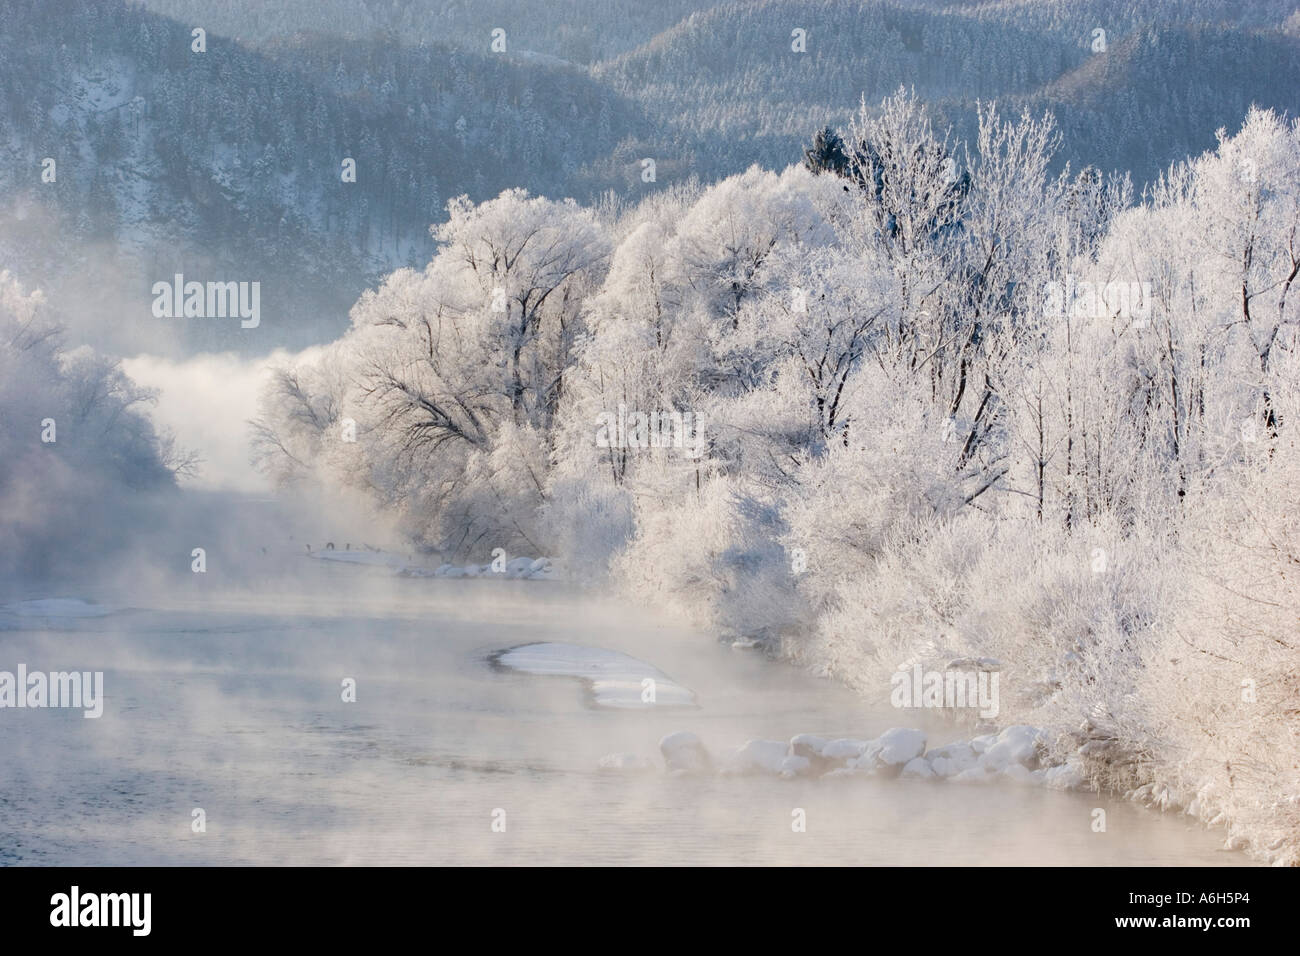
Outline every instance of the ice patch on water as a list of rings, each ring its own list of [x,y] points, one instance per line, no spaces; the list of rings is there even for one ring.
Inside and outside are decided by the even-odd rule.
[[[599,706],[616,708],[683,707],[695,706],[694,694],[649,664],[624,654],[602,648],[554,642],[543,642],[514,647],[496,654],[492,660],[498,666],[536,675],[578,677],[588,682],[594,703]],[[642,700],[648,687],[646,680],[653,681],[654,701]]]

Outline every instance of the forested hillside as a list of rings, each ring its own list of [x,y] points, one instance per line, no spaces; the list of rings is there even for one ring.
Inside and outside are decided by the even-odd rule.
[[[0,125],[0,185],[8,211],[0,241],[8,265],[31,284],[53,289],[54,301],[95,336],[113,335],[118,347],[155,347],[174,333],[149,319],[150,283],[181,271],[203,279],[247,277],[262,281],[268,320],[252,343],[217,325],[187,328],[186,347],[241,345],[255,350],[328,338],[363,285],[396,266],[424,261],[433,249],[427,226],[443,217],[445,201],[463,193],[482,199],[521,182],[541,192],[563,194],[573,189],[585,164],[647,128],[637,108],[571,67],[531,64],[443,47],[387,47],[374,40],[298,39],[268,56],[211,33],[203,53],[194,52],[190,28],[123,4],[73,0],[56,8],[38,0],[16,0],[0,9],[0,62],[6,75]],[[125,321],[108,328],[83,312],[86,301],[119,310]],[[344,182],[344,159],[355,159],[355,182]],[[44,159],[54,159],[54,182],[43,181]]]
[[[915,90],[966,138],[973,134],[978,99],[1054,111],[1065,139],[1056,161],[1129,171],[1139,184],[1148,182],[1174,160],[1213,146],[1213,130],[1231,123],[1253,104],[1294,112],[1300,105],[1300,45],[1279,29],[1294,7],[1289,4],[1185,3],[1174,0],[1133,3],[1098,0],[970,5],[910,4],[894,0],[761,0],[720,5],[683,23],[636,50],[597,67],[594,75],[642,104],[665,128],[664,149],[672,156],[688,155],[705,179],[730,174],[755,161],[776,166],[789,160],[811,126],[842,125],[856,111],[863,96],[872,104],[902,85]],[[793,30],[804,30],[803,52],[796,52]],[[709,137],[708,148],[696,144],[701,131]]]
[[[359,40],[387,35],[394,42],[452,44],[471,51],[488,52],[494,28],[506,31],[507,48],[522,55],[539,54],[586,65],[626,52],[696,12],[715,6],[719,0],[603,0],[547,0],[544,7],[532,0],[275,0],[142,0],[144,6],[158,13],[233,36],[252,47],[308,32]]]

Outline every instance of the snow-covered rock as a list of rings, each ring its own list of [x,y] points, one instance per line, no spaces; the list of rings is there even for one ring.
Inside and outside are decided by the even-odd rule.
[[[739,749],[730,763],[738,772],[747,773],[757,772],[780,773],[787,757],[787,744],[781,741],[752,739]]]
[[[854,761],[850,761],[850,765],[865,771],[880,772],[889,775],[897,775],[907,763],[923,754],[925,750],[926,738],[924,733],[918,730],[899,728],[893,728],[874,741],[869,741],[860,756]]]
[[[909,761],[902,769],[901,776],[907,777],[928,778],[932,778],[936,776],[935,772],[931,767],[924,757],[916,757]]]
[[[822,751],[829,741],[825,737],[809,734],[799,734],[791,738],[789,746],[789,753],[811,759],[818,756],[823,756]]]
[[[813,762],[808,758],[797,755],[791,755],[784,758],[780,767],[780,776],[788,778],[813,774]]]
[[[682,730],[662,738],[658,744],[668,770],[695,773],[707,771],[712,768],[712,760],[697,735]]]
[[[859,757],[873,741],[848,738],[839,738],[828,742],[820,749],[820,756],[829,760],[838,760],[855,759]]]
[[[800,771],[800,775],[819,776],[836,766],[837,762],[823,757],[821,752],[828,742],[827,738],[810,734],[800,734],[791,738],[788,752],[790,756],[804,759],[808,761],[808,767]]]
[[[1041,766],[1048,733],[1037,727],[1018,725],[968,740],[949,743],[926,750],[926,732],[912,728],[892,728],[875,739],[840,738],[830,739],[814,734],[797,734],[786,744],[776,740],[752,739],[715,767],[696,735],[688,733],[672,734],[659,743],[670,771],[774,774],[783,777],[867,777],[924,779],[966,784],[989,784],[996,781],[1057,789],[1074,789],[1084,785],[1084,777],[1074,762],[1052,767]],[[1134,793],[1134,799],[1150,801],[1155,795],[1142,790]]]
[[[1037,768],[1039,755],[1045,742],[1045,734],[1039,729],[1024,725],[1016,725],[1005,729],[998,734],[993,742],[980,755],[980,764],[992,770],[1001,771],[1014,764],[1032,770]]]
[[[931,749],[925,755],[925,759],[937,776],[945,778],[954,776],[977,765],[978,756],[968,742],[958,742]]]
[[[948,778],[952,783],[989,783],[999,775],[985,766],[977,766],[962,771]]]
[[[878,739],[878,748],[873,751],[877,763],[889,766],[902,766],[925,753],[927,739],[925,733],[919,730],[903,728],[892,728]]]
[[[1071,790],[1081,788],[1085,782],[1085,778],[1079,767],[1072,762],[1062,764],[1048,768],[1043,771],[1043,784],[1050,789],[1057,790]]]
[[[838,767],[829,771],[822,776],[828,778],[860,777],[865,775],[863,771],[853,766],[847,766],[843,767]]]
[[[1041,770],[1030,770],[1016,762],[1007,766],[1002,772],[1002,776],[1021,784],[1033,786],[1042,785],[1045,771]]]

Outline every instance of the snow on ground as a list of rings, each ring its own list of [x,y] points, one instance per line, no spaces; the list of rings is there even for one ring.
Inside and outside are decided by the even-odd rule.
[[[649,664],[624,654],[601,648],[554,642],[543,642],[523,645],[500,652],[493,659],[497,666],[536,675],[578,677],[588,682],[594,702],[598,706],[618,708],[679,707],[695,707],[695,695]]]

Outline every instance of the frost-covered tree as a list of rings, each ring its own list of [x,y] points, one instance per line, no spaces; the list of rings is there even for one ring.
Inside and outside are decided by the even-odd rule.
[[[1300,122],[1287,123],[1272,113],[1252,108],[1240,132],[1229,140],[1224,131],[1219,130],[1220,149],[1196,164],[1190,204],[1197,219],[1198,250],[1207,257],[1201,264],[1209,280],[1236,290],[1235,314],[1224,317],[1228,330],[1241,329],[1256,355],[1259,367],[1262,425],[1275,438],[1279,424],[1270,394],[1271,367],[1276,348],[1285,347],[1300,315],[1293,289],[1300,267],[1300,190]]]
[[[434,229],[440,250],[425,271],[398,270],[377,290],[365,294],[352,311],[352,329],[325,361],[278,373],[256,432],[265,467],[282,478],[291,476],[303,442],[309,448],[326,434],[330,449],[342,439],[331,433],[346,409],[354,410],[358,439],[331,471],[348,485],[371,488],[383,501],[410,513],[435,545],[450,552],[496,547],[538,547],[532,528],[537,507],[544,500],[554,420],[572,364],[582,304],[603,273],[609,252],[606,237],[592,215],[571,202],[551,202],[514,189],[479,207],[462,198],[449,203],[449,222]]]
[[[35,574],[65,563],[72,567],[111,552],[140,529],[131,522],[140,515],[130,505],[147,492],[173,487],[176,473],[191,470],[196,460],[178,450],[169,436],[157,434],[143,410],[155,395],[131,382],[115,361],[84,346],[68,348],[62,327],[49,313],[41,292],[27,293],[8,272],[0,272],[0,543],[0,569]],[[118,513],[120,521],[86,522],[85,515],[93,511],[108,516]]]

